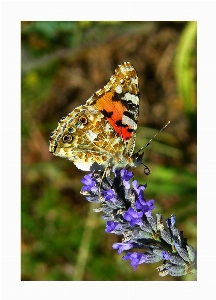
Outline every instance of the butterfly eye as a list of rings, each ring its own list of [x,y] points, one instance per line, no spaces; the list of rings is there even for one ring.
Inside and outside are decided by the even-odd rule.
[[[87,117],[83,115],[84,116],[80,116],[79,119],[78,119],[81,124],[85,125],[89,122],[88,121]]]
[[[72,141],[72,136],[70,135],[64,135],[62,138],[62,139],[64,143],[68,143]]]

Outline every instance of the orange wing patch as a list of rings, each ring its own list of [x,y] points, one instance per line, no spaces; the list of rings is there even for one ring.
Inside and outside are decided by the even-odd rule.
[[[123,114],[126,110],[126,107],[119,101],[118,100],[114,101],[113,98],[113,94],[112,92],[108,92],[101,97],[97,99],[96,104],[97,108],[103,113],[107,120],[113,128],[117,134],[125,140],[128,140],[132,135],[132,131],[129,126],[122,123]]]

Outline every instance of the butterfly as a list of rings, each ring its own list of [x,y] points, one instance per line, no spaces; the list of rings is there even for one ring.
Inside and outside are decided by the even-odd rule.
[[[130,62],[124,62],[118,66],[106,85],[101,89],[96,92],[87,100],[85,105],[82,105],[76,108],[65,117],[60,120],[56,129],[51,133],[49,141],[49,151],[55,155],[61,157],[66,158],[73,162],[77,168],[85,171],[96,170],[103,170],[108,167],[114,170],[123,168],[134,167],[141,163],[143,154],[139,151],[134,153],[138,117],[139,113],[139,92],[137,72]]]

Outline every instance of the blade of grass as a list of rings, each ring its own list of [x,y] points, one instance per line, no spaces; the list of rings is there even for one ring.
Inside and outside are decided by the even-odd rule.
[[[74,273],[73,278],[74,281],[79,281],[83,280],[85,268],[88,258],[89,254],[89,250],[92,237],[96,222],[97,214],[93,211],[93,207],[94,209],[96,204],[92,203],[89,206],[89,208],[88,215],[86,220],[84,229],[82,239],[81,241],[76,264]]]
[[[190,21],[187,25],[181,35],[179,42],[177,46],[175,58],[175,73],[177,84],[178,92],[181,100],[182,100],[185,112],[188,113],[194,113],[196,106],[196,101],[195,70],[193,61],[196,57],[195,53],[196,49],[195,45],[196,41],[197,23],[196,21]]]

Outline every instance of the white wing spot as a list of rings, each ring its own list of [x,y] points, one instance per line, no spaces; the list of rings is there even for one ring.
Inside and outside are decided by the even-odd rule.
[[[122,121],[122,123],[127,125],[131,128],[133,129],[137,129],[137,125],[130,117],[126,116],[123,114]]]
[[[135,85],[138,85],[138,77],[134,77],[131,79],[132,83],[135,83]]]
[[[72,160],[74,164],[75,164],[78,169],[85,171],[90,171],[91,165],[92,167],[92,162],[90,161],[86,162],[86,161],[82,159],[83,160],[78,159],[76,160]]]
[[[115,89],[116,93],[121,94],[122,92],[122,88],[119,84]]]
[[[129,92],[125,93],[125,94],[123,99],[129,101],[129,100],[136,105],[140,104],[139,103],[139,97],[136,95],[132,94]]]
[[[88,130],[87,133],[87,137],[88,137],[90,141],[94,141],[95,139],[96,137],[97,139],[97,134],[96,134],[90,130]]]

